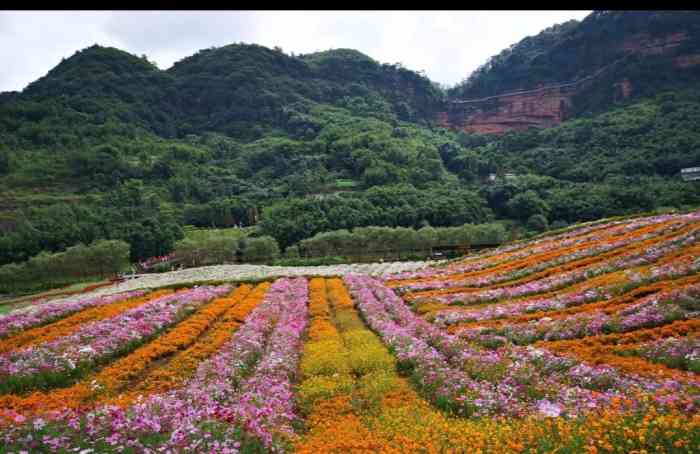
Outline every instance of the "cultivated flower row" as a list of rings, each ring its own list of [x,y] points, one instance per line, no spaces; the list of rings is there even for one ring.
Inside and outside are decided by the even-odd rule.
[[[158,298],[173,293],[169,288],[149,293],[145,296],[141,296],[118,301],[111,304],[107,304],[90,307],[54,321],[47,324],[42,324],[16,333],[0,340],[0,354],[46,343],[58,338],[70,335],[90,323],[113,318],[135,308],[142,306]]]
[[[195,375],[184,387],[165,393],[142,398],[127,408],[105,405],[85,414],[74,409],[59,412],[37,425],[37,419],[18,424],[5,436],[9,445],[44,446],[54,444],[56,448],[111,450],[121,446],[140,452],[238,452],[242,449],[270,449],[284,443],[296,418],[292,388],[301,348],[301,337],[307,322],[308,285],[305,278],[295,279],[279,279],[270,287],[263,300],[246,318],[244,323],[215,355],[200,364]]]
[[[693,236],[680,241],[671,243],[658,248],[650,248],[639,251],[632,251],[622,256],[596,263],[590,266],[561,273],[552,273],[548,276],[537,280],[526,282],[522,284],[475,291],[464,293],[454,293],[427,298],[430,300],[446,304],[458,304],[465,305],[482,303],[502,299],[509,299],[542,293],[559,289],[602,275],[634,267],[648,265],[658,261],[662,261],[667,255],[671,255],[675,251],[681,251],[686,250],[696,244],[697,238]]]
[[[466,287],[483,287],[518,279],[538,273],[551,268],[561,269],[562,265],[607,253],[619,249],[623,250],[632,249],[619,258],[631,259],[635,257],[645,257],[649,260],[656,256],[661,256],[686,245],[697,242],[700,237],[700,226],[694,227],[690,232],[684,231],[677,236],[666,237],[684,227],[687,223],[676,223],[645,233],[636,232],[611,241],[602,241],[596,244],[587,244],[586,247],[576,248],[569,253],[559,254],[548,260],[539,257],[535,260],[530,260],[523,266],[512,269],[506,268],[503,272],[495,271],[485,275],[463,279],[423,281],[398,287],[399,293]],[[657,238],[659,242],[650,248],[644,241]]]
[[[25,309],[14,311],[6,315],[0,316],[0,338],[8,336],[16,332],[32,327],[48,323],[71,314],[90,307],[101,306],[124,300],[141,296],[146,293],[141,290],[137,290],[112,295],[91,297],[82,299],[57,302],[36,304]]]
[[[223,295],[231,289],[229,285],[215,287],[205,286],[178,292],[161,297],[109,319],[86,324],[72,334],[55,339],[49,342],[0,355],[0,378],[21,384],[21,378],[39,374],[60,374],[88,368],[100,360],[127,350],[177,321],[211,299]]]
[[[446,333],[412,313],[391,290],[369,278],[357,276],[345,276],[346,282],[367,322],[395,352],[401,368],[407,371],[420,389],[437,405],[461,415],[477,415],[499,414],[522,416],[538,412],[545,415],[575,415],[601,408],[616,399],[624,397],[634,406],[641,405],[642,400],[634,395],[640,393],[652,393],[656,396],[662,396],[665,405],[679,405],[687,400],[688,392],[675,382],[660,383],[632,376],[623,376],[611,368],[590,366],[537,349],[502,345],[499,349],[488,350],[471,346],[466,340]]]
[[[687,370],[700,374],[700,337],[696,336],[685,338],[672,337],[645,343],[640,345],[631,352],[656,363],[660,363],[672,368]]]
[[[626,291],[648,283],[672,279],[697,273],[700,271],[700,259],[692,262],[673,262],[665,265],[653,266],[625,274],[623,282],[614,280],[609,284],[591,288],[587,286],[581,288],[547,297],[536,296],[511,302],[488,305],[478,309],[468,310],[444,310],[437,313],[433,321],[439,326],[444,327],[465,322],[473,322],[503,318],[509,318],[523,314],[558,310],[587,304],[596,301],[608,300],[612,298],[615,290],[623,287]]]
[[[197,337],[195,342],[188,347],[180,350],[168,358],[167,362],[160,367],[150,368],[145,375],[141,375],[137,383],[130,386],[117,396],[110,399],[108,395],[99,403],[109,402],[124,406],[130,405],[141,396],[162,393],[181,387],[186,381],[192,377],[201,363],[219,351],[224,344],[229,341],[232,335],[244,322],[246,318],[262,301],[270,286],[270,282],[264,282],[253,288],[249,285],[243,284],[228,298],[228,308],[224,314],[213,322],[203,334]],[[100,375],[108,375],[108,370]],[[110,368],[118,366],[114,364]],[[136,350],[134,354],[140,353]],[[157,339],[158,344],[162,343]]]
[[[556,235],[548,236],[535,240],[503,246],[471,258],[466,259],[449,265],[447,267],[405,272],[387,277],[388,281],[429,280],[440,278],[450,281],[451,275],[469,273],[497,266],[503,263],[528,257],[537,254],[555,251],[585,243],[597,241],[616,235],[621,235],[648,226],[675,220],[691,220],[699,216],[700,212],[696,212],[685,215],[663,215],[641,218],[601,223],[578,228]]]
[[[653,294],[612,313],[602,310],[580,313],[560,318],[543,317],[526,323],[514,324],[506,324],[499,328],[485,328],[481,327],[469,328],[459,331],[460,336],[474,341],[490,343],[494,335],[503,337],[520,345],[529,344],[539,340],[557,340],[577,338],[615,332],[625,332],[648,327],[658,326],[678,320],[691,319],[700,317],[700,284],[694,283],[681,288],[674,288],[660,294]]]

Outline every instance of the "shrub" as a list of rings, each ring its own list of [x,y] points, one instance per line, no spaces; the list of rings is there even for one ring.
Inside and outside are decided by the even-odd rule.
[[[66,251],[52,254],[44,251],[25,262],[17,264],[8,264],[0,267],[0,291],[5,293],[36,290],[52,288],[83,280],[99,278],[116,274],[126,269],[129,265],[129,244],[119,240],[99,240],[87,246],[81,244],[68,248]]]
[[[548,220],[544,215],[540,214],[534,214],[528,218],[527,225],[528,228],[537,232],[542,232],[548,229]]]
[[[276,259],[280,255],[279,247],[275,239],[270,236],[263,236],[256,238],[246,238],[240,241],[239,245],[242,252],[242,260],[246,262],[265,261]]]
[[[320,266],[342,264],[348,263],[351,261],[345,257],[335,256],[329,257],[301,258],[287,258],[274,260],[272,265],[279,266]]]

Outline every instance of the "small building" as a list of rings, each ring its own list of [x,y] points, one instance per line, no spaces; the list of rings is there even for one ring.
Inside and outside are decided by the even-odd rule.
[[[681,170],[681,176],[684,181],[691,181],[700,180],[700,167],[692,167],[688,168],[685,168]]]

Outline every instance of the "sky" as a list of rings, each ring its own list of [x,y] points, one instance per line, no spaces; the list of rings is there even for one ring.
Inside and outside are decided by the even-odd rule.
[[[145,55],[161,69],[167,69],[175,62],[195,53],[201,49],[242,42],[282,48],[285,53],[303,54],[330,49],[345,48],[357,49],[382,63],[399,63],[411,70],[422,71],[433,81],[452,86],[466,78],[489,57],[524,38],[535,34],[552,25],[573,19],[582,20],[590,11],[228,11],[0,11],[0,78],[0,91],[21,90],[77,51],[95,44],[116,47],[139,56]]]

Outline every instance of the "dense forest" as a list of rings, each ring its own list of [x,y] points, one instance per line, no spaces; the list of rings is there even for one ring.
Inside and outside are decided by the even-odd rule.
[[[202,227],[258,226],[253,236],[273,236],[282,250],[323,232],[369,226],[404,227],[446,227],[506,220],[532,232],[561,227],[574,222],[662,208],[685,208],[700,205],[697,183],[681,181],[679,169],[700,164],[700,85],[694,80],[665,74],[664,83],[642,90],[620,104],[585,113],[554,128],[486,137],[438,128],[436,116],[450,97],[492,93],[537,82],[571,80],[610,60],[605,43],[620,34],[667,29],[672,24],[693,31],[700,26],[698,13],[594,13],[583,21],[562,24],[525,39],[477,71],[463,84],[446,93],[425,77],[398,64],[382,64],[355,50],[340,49],[306,55],[294,55],[256,45],[238,44],[203,50],[163,71],[147,60],[116,49],[94,46],[77,52],[21,92],[0,93],[0,264],[24,261],[44,250],[53,252],[103,239],[128,242],[132,261],[172,252],[186,225]],[[487,180],[492,172],[499,175],[494,183]]]

